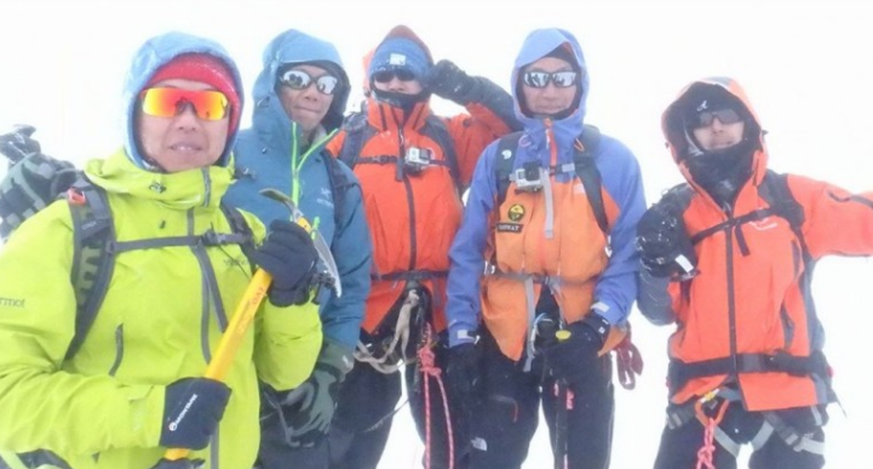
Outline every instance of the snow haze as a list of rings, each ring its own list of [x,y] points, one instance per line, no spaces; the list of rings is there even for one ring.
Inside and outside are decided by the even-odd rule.
[[[506,88],[512,64],[526,34],[537,27],[562,27],[577,35],[587,59],[591,86],[586,121],[628,144],[640,161],[649,204],[681,178],[664,146],[659,115],[687,82],[708,75],[734,76],[746,89],[766,130],[771,169],[808,175],[857,191],[873,188],[873,141],[870,126],[873,116],[873,29],[864,2],[838,1],[582,1],[356,1],[67,1],[5,0],[0,7],[0,131],[16,123],[33,123],[46,154],[82,162],[107,155],[122,145],[120,89],[132,54],[147,37],[175,29],[211,37],[224,45],[236,59],[244,78],[247,104],[242,123],[247,127],[251,113],[250,91],[260,67],[261,51],[272,37],[293,27],[336,43],[355,88],[362,82],[361,58],[396,24],[407,24],[427,43],[436,59],[449,58],[471,74],[484,75]],[[870,468],[867,441],[873,416],[868,385],[873,325],[873,267],[868,259],[827,259],[819,264],[814,285],[820,315],[828,334],[826,352],[835,372],[834,384],[846,414],[836,405],[830,407],[831,422],[827,428],[827,468]],[[647,366],[634,391],[618,390],[612,469],[651,468],[658,446],[666,402],[666,340],[673,327],[655,328],[635,311],[632,316],[636,341]],[[399,412],[380,469],[418,468],[422,449],[406,408]],[[525,469],[552,467],[544,422],[533,443]],[[458,107],[434,97],[432,107],[440,114],[460,112]],[[362,98],[357,88],[348,102],[355,106]]]

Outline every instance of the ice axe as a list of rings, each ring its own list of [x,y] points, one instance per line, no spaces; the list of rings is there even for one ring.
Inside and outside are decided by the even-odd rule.
[[[334,289],[337,297],[341,297],[342,293],[342,286],[337,266],[329,245],[321,233],[317,230],[313,230],[309,223],[301,211],[287,194],[271,188],[260,190],[260,194],[282,203],[291,211],[293,221],[304,227],[308,231],[312,234],[313,243],[320,259],[326,270],[326,277],[322,275],[323,283]]]
[[[258,268],[254,274],[239,303],[221,339],[205,372],[204,377],[219,381],[223,381],[253,319],[263,300],[272,281],[272,276],[263,269]],[[202,465],[200,461],[188,459],[189,450],[184,448],[170,448],[165,452],[164,457],[151,469],[195,469]],[[309,232],[313,230],[308,222],[284,194],[271,189],[266,189],[260,192],[269,197],[284,203],[292,212],[293,220]],[[328,248],[327,253],[328,257],[326,260],[316,244],[319,255],[328,267],[332,266],[334,275],[338,270]],[[339,286],[338,274],[334,283]]]

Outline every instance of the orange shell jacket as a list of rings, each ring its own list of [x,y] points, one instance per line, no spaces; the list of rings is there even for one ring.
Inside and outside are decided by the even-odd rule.
[[[372,334],[404,291],[406,274],[420,272],[432,274],[419,281],[433,294],[434,327],[438,331],[445,329],[445,280],[449,266],[448,251],[461,220],[463,209],[459,191],[468,184],[480,153],[491,141],[511,131],[507,124],[483,104],[470,103],[465,106],[470,113],[443,119],[454,146],[460,178],[456,183],[447,164],[431,166],[417,174],[406,172],[398,179],[397,165],[393,162],[382,164],[356,164],[353,169],[361,184],[374,252],[371,292],[367,300],[363,329]],[[417,103],[407,115],[403,110],[372,98],[365,105],[369,125],[376,129],[376,133],[361,146],[359,158],[402,155],[407,149],[414,147],[431,150],[430,160],[445,162],[445,150],[435,141],[421,132],[431,112],[426,102]],[[341,130],[328,146],[328,151],[335,156],[340,154],[347,134]]]
[[[669,341],[670,360],[693,364],[709,360],[729,359],[735,366],[733,373],[690,378],[683,386],[671,388],[671,400],[678,405],[704,395],[730,380],[738,382],[746,408],[753,411],[780,409],[826,403],[832,398],[827,377],[810,374],[789,374],[783,371],[743,372],[736,368],[737,357],[744,355],[772,355],[786,353],[791,357],[808,357],[821,350],[824,340],[823,328],[816,313],[810,288],[812,270],[816,261],[828,254],[873,255],[873,192],[855,195],[833,185],[794,175],[787,175],[788,190],[802,209],[801,238],[795,234],[786,218],[774,215],[716,231],[695,244],[699,274],[688,281],[667,283],[667,296],[658,308],[646,300],[663,293],[663,285],[642,276],[639,304],[642,312],[655,323],[675,322],[678,328]],[[689,84],[663,115],[662,125],[674,158],[693,190],[681,214],[690,237],[710,227],[769,207],[763,184],[768,154],[763,139],[752,159],[752,175],[740,189],[732,209],[726,213],[694,180],[682,159],[686,142],[677,111],[691,87],[708,86],[720,87],[738,98],[757,122],[757,117],[742,89],[731,79],[715,78]]]

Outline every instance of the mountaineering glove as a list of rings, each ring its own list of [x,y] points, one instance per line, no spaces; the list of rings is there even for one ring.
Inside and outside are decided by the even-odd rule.
[[[562,339],[556,336],[556,340],[546,341],[540,349],[544,356],[546,364],[556,378],[562,379],[571,385],[582,382],[586,376],[594,371],[597,364],[599,351],[603,346],[611,327],[610,323],[598,313],[591,311],[583,320],[569,324],[566,328],[564,334],[569,333],[569,337]]]
[[[272,275],[273,280],[268,292],[269,301],[276,306],[285,307],[293,304],[300,305],[306,303],[309,299],[314,280],[318,255],[310,234],[303,228],[290,220],[274,220],[270,225],[270,232],[262,245],[252,253],[251,258],[259,266]]]
[[[337,396],[345,376],[353,367],[354,359],[351,351],[325,338],[322,349],[310,378],[300,386],[289,393],[282,403],[286,423],[288,427],[286,434],[289,445],[293,447],[311,447],[327,434],[335,410]]]
[[[172,383],[166,387],[163,421],[159,443],[162,447],[198,450],[204,448],[208,445],[210,437],[214,434],[223,415],[231,392],[230,388],[222,382],[206,378],[183,378]]]
[[[443,59],[430,68],[425,78],[425,84],[426,88],[436,95],[463,105],[470,100],[470,91],[476,86],[475,79],[469,76],[455,64],[449,60]]]
[[[475,401],[480,383],[481,376],[480,367],[480,358],[479,351],[474,343],[464,343],[449,349],[448,363],[446,369],[446,377],[449,390],[457,401],[463,403],[471,403]]]
[[[636,240],[637,248],[640,253],[641,265],[651,276],[663,278],[667,277],[685,280],[692,278],[697,273],[695,268],[697,260],[691,241],[687,234],[683,221],[668,208],[668,204],[658,203],[646,211],[641,218],[637,226],[637,236]]]
[[[45,207],[65,193],[80,175],[71,163],[54,159],[41,153],[39,143],[31,138],[33,127],[19,127],[17,131],[0,135],[0,152],[10,159],[10,169],[0,183],[0,238],[5,239],[27,218]]]
[[[35,131],[35,127],[28,125],[15,125],[12,131],[0,134],[0,153],[8,158],[11,166],[28,157],[40,153],[41,149],[39,142],[31,137]]]

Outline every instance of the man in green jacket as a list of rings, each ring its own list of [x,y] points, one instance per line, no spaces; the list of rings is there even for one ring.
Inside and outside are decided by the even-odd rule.
[[[190,449],[192,458],[204,460],[204,468],[251,469],[258,449],[258,379],[279,391],[298,387],[310,374],[323,341],[317,307],[309,301],[317,254],[306,231],[289,221],[275,221],[267,238],[263,224],[250,214],[241,214],[253,240],[240,239],[228,212],[219,204],[233,177],[231,150],[238,130],[243,98],[238,70],[223,48],[212,41],[180,33],[169,33],[147,41],[134,58],[126,86],[126,141],[123,149],[104,160],[89,161],[84,174],[105,195],[111,214],[113,272],[102,303],[76,354],[66,356],[75,332],[77,310],[75,286],[70,282],[75,244],[81,235],[72,220],[74,199],[58,201],[26,220],[10,237],[0,256],[0,455],[7,456],[41,449],[50,451],[75,469],[119,468],[146,469],[154,466],[168,448]],[[223,383],[202,377],[231,315],[253,275],[249,258],[274,278],[252,328],[247,331]]]

